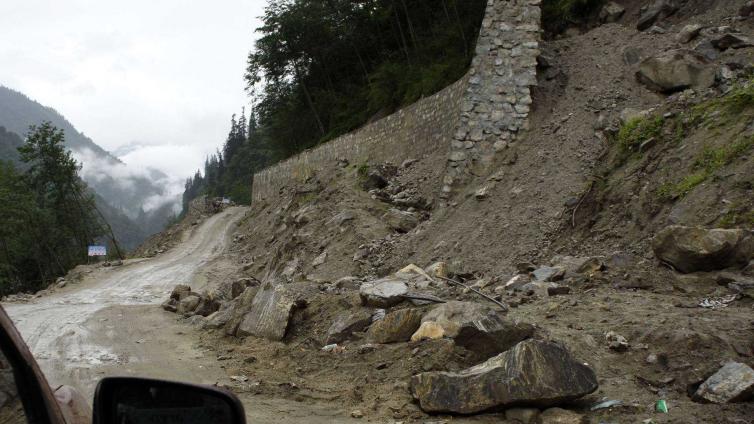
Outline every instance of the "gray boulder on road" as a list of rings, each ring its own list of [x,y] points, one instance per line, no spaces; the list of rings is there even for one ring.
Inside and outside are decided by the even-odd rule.
[[[276,285],[271,282],[266,282],[256,294],[252,303],[250,310],[239,324],[236,334],[241,337],[252,336],[278,341],[283,339],[288,328],[288,324],[297,302],[287,291],[283,285]]]
[[[528,405],[540,407],[552,406],[572,401],[597,390],[598,384],[594,371],[587,365],[574,359],[566,349],[555,343],[536,340],[528,340],[520,343],[513,348],[471,368],[456,373],[448,372],[428,372],[413,376],[411,380],[411,393],[425,412],[444,412],[470,414],[508,405]]]

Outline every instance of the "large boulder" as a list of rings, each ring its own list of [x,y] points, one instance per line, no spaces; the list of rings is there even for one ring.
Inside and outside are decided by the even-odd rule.
[[[703,383],[697,390],[694,395],[694,399],[698,401],[716,403],[720,404],[724,403],[745,401],[751,398],[754,394],[754,370],[746,364],[734,362],[729,362]]]
[[[257,292],[252,302],[250,310],[243,318],[238,327],[236,334],[241,337],[252,336],[278,341],[282,340],[286,333],[291,316],[297,304],[296,299],[287,291],[283,285],[277,285],[267,281]]]
[[[492,358],[483,363],[457,373],[447,372],[428,372],[413,376],[411,380],[411,392],[425,412],[444,412],[470,414],[508,405],[526,405],[545,407],[572,401],[595,391],[598,387],[596,375],[588,365],[574,359],[566,349],[555,343],[536,340],[528,340],[520,343],[511,349]]]
[[[676,270],[685,273],[716,270],[738,265],[745,266],[754,254],[754,237],[751,231],[742,229],[705,229],[697,227],[690,227],[674,225],[661,230],[652,240],[652,248],[657,258],[672,265]]]
[[[362,284],[359,291],[360,297],[363,305],[383,308],[387,308],[396,305],[404,300],[404,296],[408,293],[409,289],[405,282],[401,280],[388,278]]]
[[[648,29],[660,20],[664,19],[678,11],[679,7],[679,0],[653,0],[651,3],[641,10],[640,16],[637,25],[637,29],[641,31]]]
[[[232,301],[227,303],[213,316],[208,321],[210,326],[214,326],[219,328],[224,326],[225,334],[235,336],[239,326],[244,317],[251,309],[255,297],[260,288],[255,286],[250,286],[240,295]]]
[[[653,91],[664,93],[672,93],[690,88],[699,89],[705,89],[710,87],[714,84],[716,71],[704,57],[695,52],[687,50],[673,50],[654,57],[648,58],[642,61],[636,74],[637,80]]]
[[[352,312],[345,312],[336,317],[326,333],[325,345],[340,343],[349,339],[354,332],[360,332],[365,330],[372,322],[372,313],[365,310],[359,310]]]
[[[530,337],[534,331],[534,327],[528,324],[515,322],[504,317],[502,312],[480,303],[456,301],[451,301],[436,307],[422,318],[422,331],[418,332],[412,339],[448,337],[454,339],[456,344],[485,357],[495,355],[510,348],[519,342]]]
[[[380,320],[375,322],[369,329],[368,336],[373,342],[380,343],[391,343],[408,341],[420,325],[423,313],[417,309],[402,309],[388,313],[385,317]]]

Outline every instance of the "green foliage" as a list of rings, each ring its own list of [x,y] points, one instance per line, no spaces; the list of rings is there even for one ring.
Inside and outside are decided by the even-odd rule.
[[[681,198],[685,196],[689,193],[696,187],[704,182],[722,168],[748,152],[754,145],[754,137],[747,137],[738,140],[731,144],[718,147],[712,147],[708,146],[704,148],[694,164],[694,168],[695,172],[685,177],[679,183],[669,183],[661,186],[658,192],[659,196],[666,200]]]
[[[720,218],[717,225],[722,228],[746,227],[750,228],[754,228],[754,209],[743,210],[735,209],[728,212]]]
[[[633,153],[638,151],[641,144],[652,138],[660,138],[665,120],[662,116],[648,116],[646,117],[637,117],[630,120],[621,127],[616,137],[619,149],[619,162],[622,163]]]
[[[583,23],[585,19],[597,13],[607,0],[544,0],[542,4],[542,21],[545,31],[552,33],[557,33],[563,30],[570,25]]]
[[[362,126],[374,116],[384,116],[423,97],[433,94],[463,76],[469,65],[487,1],[483,0],[329,0],[317,2],[306,0],[271,0],[264,16],[259,38],[248,58],[246,77],[249,92],[256,100],[255,112],[263,129],[264,143],[272,150],[270,157],[274,160],[287,157]]]
[[[741,113],[754,108],[754,80],[751,79],[734,87],[727,93],[721,97],[706,101],[691,108],[688,118],[689,123],[693,125],[706,125],[714,127],[719,127],[728,125],[732,120],[738,117]]]
[[[366,163],[361,163],[357,168],[357,175],[361,178],[365,178],[368,176],[369,170],[369,165]]]
[[[65,148],[63,132],[47,122],[38,127],[32,127],[24,144],[19,148],[20,158],[25,164],[26,170],[21,174],[9,163],[0,163],[0,220],[4,223],[0,228],[0,295],[26,290],[38,289],[87,259],[87,246],[95,241],[105,231],[95,212],[94,199],[78,176],[78,165]]]

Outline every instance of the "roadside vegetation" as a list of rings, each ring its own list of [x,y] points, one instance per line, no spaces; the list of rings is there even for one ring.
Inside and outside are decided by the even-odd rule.
[[[20,159],[23,163],[20,171],[10,162],[0,161],[0,231],[0,296],[23,291],[34,291],[42,288],[77,265],[87,261],[87,246],[106,233],[106,228],[97,213],[92,195],[78,175],[79,165],[65,148],[63,131],[56,128],[49,123],[45,123],[38,127],[32,127],[25,141],[18,149]]]

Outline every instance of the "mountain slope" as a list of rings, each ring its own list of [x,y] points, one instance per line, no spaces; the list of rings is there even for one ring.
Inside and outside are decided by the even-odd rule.
[[[172,217],[179,198],[172,196],[165,190],[171,179],[159,170],[142,168],[125,164],[80,132],[64,117],[54,109],[43,105],[12,89],[0,85],[0,126],[5,127],[0,133],[0,158],[16,162],[18,157],[15,151],[29,127],[47,121],[64,131],[67,146],[82,165],[81,176],[97,194],[98,203],[106,216],[110,218],[118,236],[126,247],[133,248],[149,235],[162,230]],[[18,137],[7,135],[15,133]]]

